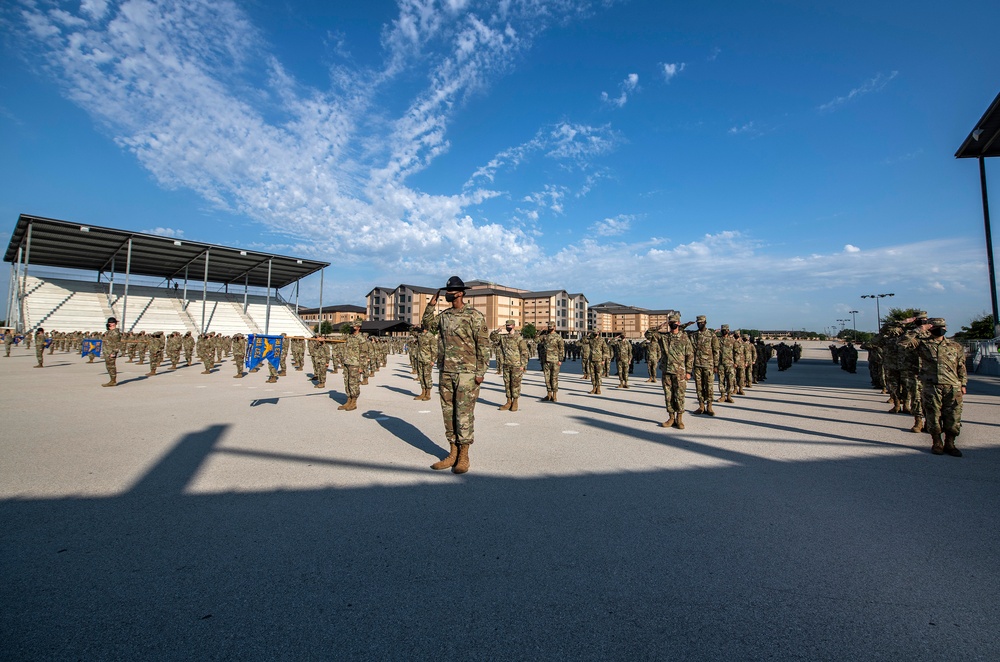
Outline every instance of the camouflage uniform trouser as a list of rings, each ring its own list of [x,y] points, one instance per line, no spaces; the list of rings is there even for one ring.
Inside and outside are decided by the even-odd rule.
[[[193,349],[186,349],[185,351],[184,349],[185,359],[186,362],[189,366],[192,362],[193,356]]]
[[[345,391],[349,398],[358,398],[360,395],[360,384],[361,380],[360,371],[360,366],[356,365],[345,365],[343,375]]]
[[[948,386],[929,383],[922,383],[922,406],[926,420],[927,432],[934,434],[946,433],[957,437],[960,433],[963,402],[963,396],[960,386]]]
[[[439,390],[446,437],[449,443],[454,443],[458,445],[471,445],[474,440],[474,410],[481,386],[475,382],[475,375],[471,373],[448,373],[440,372],[439,377]]]
[[[610,372],[611,358],[608,358],[604,360],[602,367],[602,377],[606,377],[610,376]]]
[[[922,383],[917,378],[916,374],[908,372],[901,372],[901,381],[905,382],[906,404],[909,404],[910,413],[916,416],[920,416],[922,411],[921,400]]]
[[[720,396],[725,396],[730,395],[735,391],[736,385],[736,373],[734,364],[721,364],[719,368],[719,390]]]
[[[713,399],[714,371],[712,367],[705,367],[695,366],[694,371],[694,375],[695,387],[699,405],[711,403]]]
[[[662,382],[667,412],[669,414],[683,413],[684,409],[685,401],[686,380],[683,374],[677,374],[663,373]]]
[[[600,387],[603,368],[603,361],[590,361],[590,367],[589,374],[592,384],[595,389]]]
[[[149,362],[152,369],[156,369],[163,361],[163,354],[162,349],[161,351],[151,352],[150,355]]]
[[[902,402],[900,383],[900,373],[899,369],[885,368],[886,387],[890,395],[894,398]]]
[[[619,386],[627,385],[628,381],[629,368],[631,364],[630,362],[618,361],[616,359],[616,371],[619,378]]]
[[[44,356],[44,348],[45,350],[44,344],[40,343],[36,343],[36,358],[39,366],[43,366]]]
[[[589,378],[590,374],[590,366],[591,362],[589,360],[589,356],[582,358],[582,378]]]
[[[244,373],[244,359],[234,360],[235,374],[238,376],[242,376]]]
[[[422,362],[415,359],[414,364],[416,366],[417,376],[422,389],[429,391],[433,389],[433,362]]]
[[[298,369],[304,368],[304,350],[298,349],[294,349],[292,352],[293,362]]]
[[[502,370],[505,392],[505,396],[509,399],[515,399],[520,397],[520,393],[523,371],[520,365],[503,365]]]
[[[316,366],[319,372],[315,372],[318,386],[325,386],[326,382],[329,364],[329,358],[321,356],[316,359]]]
[[[561,366],[556,362],[546,362],[542,365],[545,384],[547,392],[558,392],[558,387],[559,375]]]
[[[180,350],[173,350],[168,353],[168,360],[171,362],[172,366],[176,366],[180,360]]]
[[[108,352],[105,356],[105,362],[110,381],[115,382],[117,378],[116,357],[116,353]]]
[[[732,387],[734,391],[738,388],[742,388],[746,384],[745,379],[745,365],[735,364],[735,379]]]
[[[647,358],[647,367],[649,378],[656,380],[657,365],[659,361],[659,356],[651,356]]]

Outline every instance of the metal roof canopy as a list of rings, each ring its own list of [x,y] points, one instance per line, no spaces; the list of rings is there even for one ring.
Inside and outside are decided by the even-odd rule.
[[[993,254],[985,164],[985,158],[1000,156],[1000,94],[998,94],[956,153],[956,158],[977,158],[979,163],[980,180],[984,219],[988,267],[994,328],[994,337],[1000,337],[1000,315],[998,315],[998,299]]]
[[[183,276],[186,267],[190,267],[189,279],[199,281],[205,278],[204,257],[209,254],[207,282],[228,284],[233,283],[280,289],[327,267],[328,263],[178,239],[21,214],[6,251],[4,261],[12,263],[18,260],[18,249],[26,246],[28,228],[31,226],[30,265],[69,268],[98,272],[111,271],[125,273],[127,244],[131,238],[130,274],[175,279]]]

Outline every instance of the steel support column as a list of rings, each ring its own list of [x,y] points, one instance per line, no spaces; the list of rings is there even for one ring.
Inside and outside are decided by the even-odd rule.
[[[268,262],[267,291],[266,308],[265,327],[264,331],[265,335],[269,334],[270,309],[271,305],[270,301],[271,297],[270,288],[271,290],[271,280],[272,262],[270,258]]]
[[[205,252],[205,264],[203,282],[202,318],[201,321],[201,333],[206,334],[207,330],[205,325],[206,321],[207,282],[208,278],[209,268],[210,251],[208,248]]]
[[[132,238],[130,237],[127,244],[127,257],[126,266],[122,311],[122,318],[120,321],[120,327],[124,330],[128,330],[126,323],[127,303],[130,274],[132,245]]]
[[[978,157],[979,164],[986,243],[988,267],[988,272],[990,284],[991,302],[994,328],[993,329],[994,338],[1000,337],[1000,316],[998,316],[998,301],[996,279],[994,266],[993,249],[990,220],[985,163],[984,157]]]

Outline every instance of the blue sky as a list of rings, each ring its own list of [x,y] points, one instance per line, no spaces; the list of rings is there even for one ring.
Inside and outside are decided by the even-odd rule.
[[[327,260],[324,302],[360,304],[373,285],[442,284],[452,274],[534,289],[566,288],[589,298],[708,315],[711,324],[823,330],[855,308],[860,329],[875,327],[875,309],[861,294],[893,292],[889,305],[921,307],[949,319],[954,330],[990,307],[977,163],[952,157],[1000,88],[1000,4],[981,2],[702,2],[542,0],[417,0],[349,2],[107,1],[12,0],[4,4],[0,72],[0,228],[10,232],[20,212]],[[1000,164],[988,164],[990,191],[1000,201]],[[318,277],[302,285],[302,303],[318,301]]]

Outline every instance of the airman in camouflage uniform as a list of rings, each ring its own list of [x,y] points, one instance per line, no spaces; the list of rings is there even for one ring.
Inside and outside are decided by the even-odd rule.
[[[232,348],[234,361],[234,365],[236,369],[236,373],[233,378],[243,378],[245,375],[244,368],[244,364],[247,348],[247,338],[241,333],[237,333],[232,336]]]
[[[485,374],[489,366],[490,352],[489,333],[484,315],[463,300],[468,289],[459,277],[453,275],[446,284],[446,299],[453,305],[436,315],[434,311],[438,297],[437,292],[431,299],[423,315],[422,327],[438,329],[439,355],[439,390],[446,437],[450,447],[449,456],[432,465],[432,469],[439,470],[451,467],[453,473],[460,474],[469,470],[469,447],[474,441],[474,409]]]
[[[601,395],[602,378],[604,362],[606,353],[610,352],[607,344],[598,335],[594,330],[586,341],[589,348],[589,374],[592,385],[592,389],[587,393]]]
[[[657,369],[660,358],[660,348],[658,343],[653,341],[651,332],[647,330],[644,336],[646,339],[646,357],[648,376],[647,382],[654,383],[657,381],[656,377]]]
[[[505,389],[506,401],[498,410],[505,411],[518,411],[518,406],[522,377],[528,363],[528,346],[521,333],[515,331],[515,320],[507,320],[505,326],[505,332],[493,331],[490,335],[491,344],[496,350],[497,363],[501,367]]]
[[[149,352],[150,370],[146,376],[152,376],[156,374],[156,370],[163,361],[164,337],[162,331],[158,331],[149,336]]]
[[[39,327],[35,334],[35,349],[37,362],[38,362],[35,368],[44,368],[44,354],[46,338],[46,335],[43,328]]]
[[[735,369],[736,376],[735,385],[736,388],[735,393],[741,395],[745,395],[744,387],[745,383],[745,371],[747,358],[742,337],[738,331],[733,334],[734,343]]]
[[[195,340],[189,330],[182,339],[182,346],[185,356],[187,367],[192,365],[193,352],[195,347]]]
[[[694,370],[695,387],[698,400],[698,409],[694,412],[696,415],[705,413],[711,416],[715,415],[712,405],[714,397],[713,392],[714,376],[718,369],[721,352],[719,339],[714,330],[707,327],[707,318],[703,315],[698,315],[696,321],[698,330],[689,334],[695,351]]]
[[[305,343],[305,339],[301,337],[293,337],[291,340],[291,345],[290,349],[294,366],[296,371],[303,371],[304,367]]]
[[[922,404],[928,431],[932,438],[932,453],[961,457],[963,453],[955,446],[955,440],[960,435],[963,400],[968,381],[964,348],[959,343],[946,339],[946,321],[942,318],[931,318],[926,321],[930,327],[929,337],[920,339],[918,347],[922,388]]]
[[[12,330],[8,329],[4,334],[4,345],[6,353],[5,356],[9,358],[12,345],[13,345],[14,337]]]
[[[619,332],[613,341],[609,345],[613,353],[616,364],[619,381],[618,388],[629,388],[628,381],[628,374],[632,359],[632,346],[631,342],[626,340],[623,333]]]
[[[166,355],[171,364],[171,369],[177,369],[180,357],[182,346],[182,340],[179,332],[174,331],[170,334],[166,341]]]
[[[661,325],[652,331],[653,339],[660,344],[661,356],[660,366],[663,374],[662,382],[667,412],[669,416],[668,420],[660,424],[663,427],[674,427],[681,430],[685,429],[683,419],[686,384],[694,367],[694,348],[687,334],[681,331],[679,315],[669,315],[668,320],[668,330]]]
[[[367,344],[360,332],[361,326],[361,320],[356,320],[351,323],[352,332],[345,341],[342,355],[344,367],[343,378],[346,392],[348,399],[346,403],[338,406],[339,410],[351,411],[357,409],[357,401],[360,395],[361,373],[363,358],[363,349]]]
[[[737,384],[736,377],[736,363],[738,347],[735,337],[730,332],[729,324],[722,324],[720,331],[721,335],[720,344],[720,355],[718,367],[720,396],[716,402],[733,402],[732,396]]]
[[[427,401],[431,400],[431,392],[433,388],[433,367],[436,361],[437,345],[437,339],[429,330],[417,325],[414,329],[414,339],[410,344],[410,354],[414,362],[417,378],[421,386],[421,394],[413,398],[416,400]]]
[[[109,377],[109,381],[101,386],[105,387],[115,387],[117,384],[117,378],[116,359],[122,347],[122,335],[117,326],[117,319],[113,317],[108,317],[106,325],[107,330],[102,341],[102,352],[104,356],[106,367]]]
[[[590,345],[589,338],[581,338],[580,343],[579,342],[582,361],[582,379],[590,379]]]
[[[543,401],[557,402],[558,383],[561,364],[565,361],[565,343],[563,339],[557,332],[553,321],[548,321],[547,326],[547,332],[539,342],[539,355],[542,361],[542,367],[547,393]]]
[[[315,362],[316,368],[316,383],[314,387],[320,389],[325,388],[329,365],[330,355],[330,347],[329,343],[321,339],[318,343],[316,350]]]

